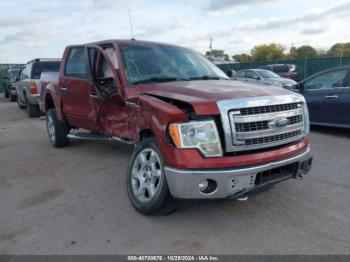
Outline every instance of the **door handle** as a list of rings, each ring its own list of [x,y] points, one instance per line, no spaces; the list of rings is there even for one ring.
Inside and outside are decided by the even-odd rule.
[[[328,95],[323,98],[330,99],[337,99],[338,97],[338,95]]]
[[[95,92],[91,92],[90,95],[91,98],[99,98],[98,94]]]
[[[64,86],[60,86],[60,90],[64,92],[68,90],[68,88]]]

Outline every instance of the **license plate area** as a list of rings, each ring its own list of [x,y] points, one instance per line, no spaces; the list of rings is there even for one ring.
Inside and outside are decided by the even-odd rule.
[[[258,186],[269,183],[274,183],[272,182],[277,181],[289,178],[296,174],[298,170],[298,162],[279,167],[261,172],[259,172],[256,176],[254,184]]]

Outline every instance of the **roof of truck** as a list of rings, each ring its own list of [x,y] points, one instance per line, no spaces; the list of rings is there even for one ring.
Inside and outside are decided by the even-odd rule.
[[[158,42],[142,40],[130,39],[107,39],[109,40],[104,40],[100,41],[87,43],[83,44],[71,45],[72,46],[83,46],[91,44],[96,44],[100,45],[112,43],[121,44],[153,44],[162,45],[175,46],[177,45],[166,43]]]

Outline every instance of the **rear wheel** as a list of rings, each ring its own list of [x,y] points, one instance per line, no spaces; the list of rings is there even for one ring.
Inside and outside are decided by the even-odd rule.
[[[26,105],[27,112],[29,117],[33,118],[34,117],[38,117],[42,114],[41,113],[40,109],[38,105],[31,104],[28,100],[27,102],[27,107]]]
[[[17,104],[20,109],[25,109],[26,107],[23,103],[22,105],[22,101],[21,103],[19,96],[17,94]]]
[[[58,119],[57,120],[56,111],[53,107],[47,111],[46,116],[46,123],[49,141],[55,147],[62,147],[68,144],[69,140],[67,136],[70,130],[69,126],[66,123],[62,122]]]
[[[148,215],[165,215],[173,212],[176,208],[175,201],[171,195],[169,190],[164,172],[164,165],[162,156],[155,142],[154,138],[146,138],[135,149],[129,163],[127,177],[127,189],[129,198],[135,209],[141,213]]]

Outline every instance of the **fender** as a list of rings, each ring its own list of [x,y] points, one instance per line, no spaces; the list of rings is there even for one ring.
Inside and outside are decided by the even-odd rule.
[[[186,114],[174,105],[165,102],[161,100],[151,96],[143,94],[139,96],[138,101],[140,108],[139,110],[132,110],[135,115],[135,121],[131,122],[136,126],[130,128],[130,130],[137,130],[137,133],[136,133],[138,141],[140,140],[139,134],[144,130],[149,129],[153,133],[158,144],[160,146],[165,143],[168,143],[166,133],[169,124],[173,122],[179,121],[184,122],[188,121]]]
[[[41,97],[41,101],[43,101],[43,105],[44,105],[43,109],[45,113],[49,107],[49,103],[48,99],[49,95],[51,97],[54,104],[54,106],[56,110],[57,117],[60,121],[65,122],[67,122],[66,121],[61,109],[62,107],[62,103],[60,94],[58,88],[58,84],[48,83],[45,87],[43,97]]]

